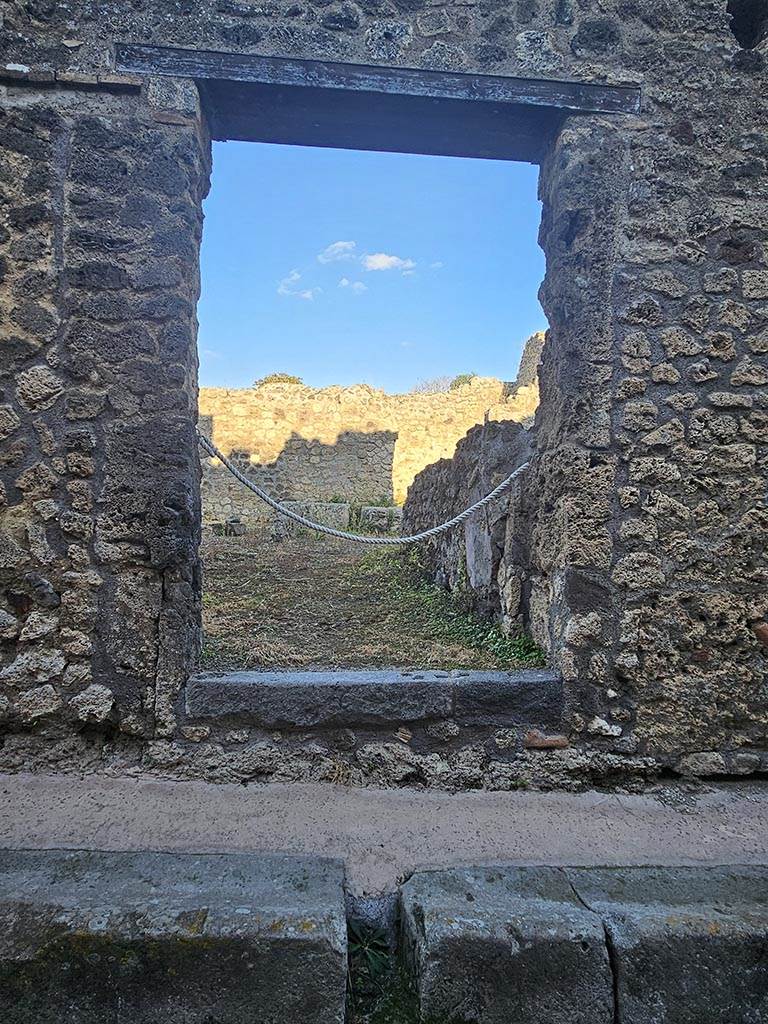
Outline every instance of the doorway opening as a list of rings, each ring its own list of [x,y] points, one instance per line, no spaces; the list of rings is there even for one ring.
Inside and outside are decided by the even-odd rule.
[[[603,187],[619,173],[620,147],[612,143],[610,115],[636,115],[642,107],[639,87],[386,67],[120,43],[116,47],[118,70],[193,81],[201,100],[208,137],[216,141],[239,141],[528,162],[540,166],[543,207],[541,237],[549,261],[542,294],[550,324],[543,362],[546,391],[538,416],[542,424],[540,449],[554,450],[567,433],[593,438],[608,429],[604,417],[583,422],[585,406],[573,392],[568,372],[570,353],[586,344],[609,344],[608,299],[610,292],[609,263],[592,256],[607,249],[614,224],[611,188]],[[503,551],[511,556],[503,584],[513,625],[528,615],[557,664],[571,597],[561,586],[569,565],[561,565],[562,504],[558,497],[570,484],[547,473],[552,461],[521,453],[533,484],[526,494],[520,523],[525,535],[498,538],[487,529],[479,533],[474,566],[488,564],[482,553]],[[289,271],[285,291],[297,283]],[[586,172],[594,180],[588,189],[583,184]],[[434,500],[421,506],[434,513]],[[575,193],[574,173],[582,185]],[[189,480],[193,496],[198,480]],[[190,565],[193,578],[199,565]],[[232,460],[233,474],[241,473]]]
[[[546,320],[536,297],[545,263],[537,238],[541,214],[537,193],[538,168],[530,162],[245,142],[214,142],[212,185],[205,207],[199,337],[200,427],[246,476],[289,507],[329,527],[366,533],[400,534],[405,519],[455,515],[466,496],[459,480],[481,437],[494,435],[495,455],[478,486],[495,486],[497,476],[521,451],[538,402],[537,368]],[[532,662],[532,644],[504,635],[497,622],[480,623],[475,612],[494,619],[493,564],[483,566],[487,579],[460,579],[467,556],[438,550],[417,568],[415,551],[404,561],[298,529],[248,491],[215,458],[202,461],[204,667],[208,669],[425,666],[441,668],[492,668]],[[446,480],[431,479],[437,464],[445,465]]]

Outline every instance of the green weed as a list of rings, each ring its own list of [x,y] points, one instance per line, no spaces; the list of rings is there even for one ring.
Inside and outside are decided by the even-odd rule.
[[[405,552],[376,551],[366,555],[355,571],[371,574],[376,577],[379,588],[390,596],[391,613],[402,622],[413,624],[435,641],[449,643],[485,652],[494,659],[499,668],[518,667],[537,667],[545,665],[544,653],[528,634],[507,635],[497,623],[478,618],[463,606],[461,597],[449,593],[426,578],[418,550],[409,547]]]

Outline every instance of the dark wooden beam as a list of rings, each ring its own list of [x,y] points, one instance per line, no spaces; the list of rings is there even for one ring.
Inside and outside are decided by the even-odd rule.
[[[233,81],[278,86],[286,86],[500,104],[546,107],[566,111],[592,113],[638,113],[640,109],[640,88],[634,87],[432,71],[408,68],[393,68],[165,47],[118,43],[116,49],[118,71],[186,77],[202,80]]]

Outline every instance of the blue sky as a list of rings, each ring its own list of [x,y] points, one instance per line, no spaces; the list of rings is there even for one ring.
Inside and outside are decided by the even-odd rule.
[[[205,203],[199,319],[200,382],[204,386],[243,387],[274,370],[295,373],[313,386],[365,382],[390,392],[408,391],[420,379],[469,372],[513,380],[524,340],[547,325],[536,294],[544,272],[544,257],[536,242],[541,210],[536,197],[537,167],[519,163],[229,142],[214,144],[212,189]]]

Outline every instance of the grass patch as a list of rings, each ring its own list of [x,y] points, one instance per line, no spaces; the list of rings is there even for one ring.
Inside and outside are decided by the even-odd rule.
[[[516,667],[543,667],[546,663],[544,653],[528,634],[508,635],[495,623],[480,619],[467,609],[461,597],[443,589],[427,579],[417,548],[411,547],[403,551],[376,550],[366,554],[354,571],[371,577],[380,589],[391,597],[390,624],[412,629],[431,642],[476,651],[486,655],[501,669]],[[446,668],[464,666],[446,664]]]
[[[370,549],[330,538],[296,537],[279,542],[253,536],[218,538],[202,547],[204,588],[202,604],[204,632],[202,666],[209,670],[280,668],[339,668],[502,669],[544,665],[543,654],[527,636],[506,636],[497,624],[479,619],[460,600],[428,581],[419,562],[417,550]]]

